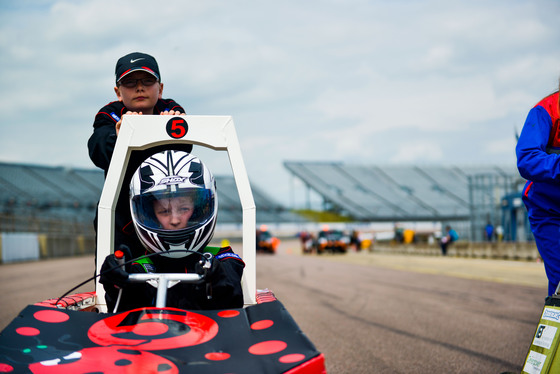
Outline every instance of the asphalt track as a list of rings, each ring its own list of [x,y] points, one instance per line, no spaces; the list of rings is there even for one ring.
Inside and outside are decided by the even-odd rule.
[[[277,255],[257,255],[257,288],[270,288],[290,312],[303,331],[325,356],[328,373],[485,373],[520,372],[539,319],[546,294],[546,278],[541,263],[418,256],[354,252],[345,255],[301,256],[297,240],[283,240]],[[28,263],[0,265],[0,329],[4,328],[25,305],[57,296],[84,280],[93,273],[93,257],[81,257]],[[91,284],[81,287],[78,291],[92,290]]]

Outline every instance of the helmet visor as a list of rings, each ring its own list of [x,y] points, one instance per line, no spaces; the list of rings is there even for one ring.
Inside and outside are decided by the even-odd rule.
[[[213,215],[215,200],[214,190],[198,188],[193,188],[189,189],[180,189],[174,192],[164,191],[156,191],[135,196],[131,202],[132,211],[133,217],[137,223],[150,230],[161,231],[173,231],[189,229],[195,229],[205,224]]]

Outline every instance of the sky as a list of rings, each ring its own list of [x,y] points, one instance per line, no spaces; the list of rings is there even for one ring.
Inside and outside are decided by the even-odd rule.
[[[304,200],[303,186],[286,172],[283,161],[332,161],[364,165],[515,165],[515,133],[520,132],[529,109],[545,96],[558,89],[560,74],[560,0],[495,0],[491,1],[419,0],[310,0],[306,1],[226,0],[205,1],[183,0],[150,1],[64,0],[0,0],[0,162],[94,168],[86,150],[96,112],[114,99],[114,67],[118,58],[135,50],[151,54],[158,60],[166,98],[173,98],[192,115],[232,115],[251,183],[282,204],[292,207]],[[226,174],[230,167],[215,166],[214,174]]]

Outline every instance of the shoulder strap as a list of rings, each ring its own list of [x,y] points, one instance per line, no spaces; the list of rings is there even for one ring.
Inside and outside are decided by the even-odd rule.
[[[155,268],[155,267],[152,261],[149,257],[141,257],[136,261],[132,264],[137,264],[141,266],[147,273],[154,272]]]
[[[218,255],[216,254],[222,249],[219,247],[214,247],[208,246],[204,248],[203,252],[206,253],[210,253],[214,256]]]

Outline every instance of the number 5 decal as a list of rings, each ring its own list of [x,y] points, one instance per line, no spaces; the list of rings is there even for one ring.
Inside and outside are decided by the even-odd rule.
[[[179,139],[183,137],[187,134],[188,130],[188,125],[185,119],[178,117],[174,117],[168,121],[166,126],[166,130],[169,136],[175,139]]]

